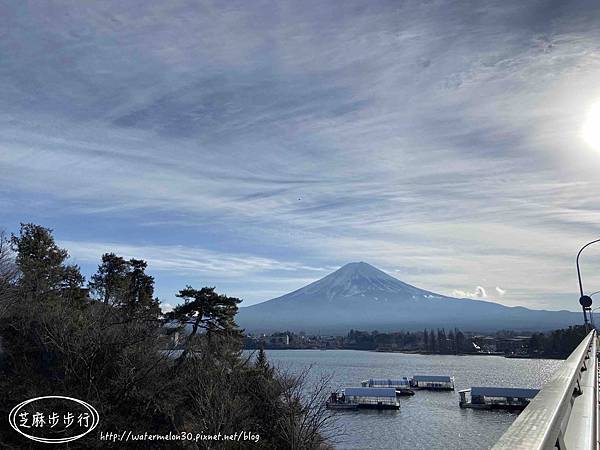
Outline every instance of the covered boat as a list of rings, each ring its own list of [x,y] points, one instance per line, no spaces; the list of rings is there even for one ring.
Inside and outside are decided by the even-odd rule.
[[[410,380],[406,377],[395,379],[373,379],[363,380],[361,383],[362,387],[379,388],[379,387],[396,388],[396,396],[409,396],[414,395],[414,391],[410,387]]]
[[[473,388],[459,391],[459,404],[460,408],[489,409],[522,410],[529,404],[530,400],[536,396],[539,391],[538,389],[503,387],[471,387]]]
[[[429,375],[415,375],[411,381],[411,387],[416,389],[433,390],[454,390],[454,377],[449,376]]]
[[[358,387],[346,387],[339,392],[333,392],[326,403],[328,409],[344,410],[363,409],[387,409],[398,410],[400,405],[396,397],[396,388],[380,388]]]

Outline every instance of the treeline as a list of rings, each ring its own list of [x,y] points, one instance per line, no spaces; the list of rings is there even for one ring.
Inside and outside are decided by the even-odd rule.
[[[471,341],[459,330],[455,328],[446,333],[445,329],[429,330],[425,330],[418,332],[403,331],[387,333],[381,333],[377,331],[368,332],[364,331],[350,330],[345,341],[345,345],[349,348],[368,350],[383,350],[387,349],[394,350],[417,350],[430,353],[449,354],[455,354],[469,352],[473,352],[473,347]]]
[[[400,350],[415,351],[439,354],[465,354],[491,351],[512,356],[518,356],[538,358],[556,358],[565,359],[577,347],[587,334],[586,327],[579,325],[544,333],[540,332],[527,333],[530,337],[523,336],[523,332],[518,337],[516,332],[511,330],[504,330],[496,332],[493,336],[473,336],[470,332],[468,335],[456,328],[447,332],[443,329],[432,329],[415,332],[403,331],[386,333],[351,330],[348,334],[340,343],[340,347],[353,349],[389,351]]]
[[[252,442],[252,448],[276,449],[283,448],[327,448],[331,416],[323,408],[324,384],[308,385],[305,375],[296,377],[278,373],[261,354],[257,361],[242,353],[242,334],[235,321],[239,299],[220,294],[210,287],[198,289],[188,286],[178,293],[183,302],[167,315],[161,315],[160,302],[154,295],[154,278],[148,274],[146,261],[126,258],[110,253],[103,255],[97,271],[87,284],[78,266],[69,263],[69,253],[57,245],[50,229],[35,224],[22,224],[18,235],[0,236],[0,415],[5,422],[0,428],[0,448],[23,448],[33,444],[7,426],[6,419],[12,407],[27,399],[49,395],[62,395],[87,401],[99,411],[100,425],[94,433],[69,444],[70,448],[108,447],[108,442],[99,440],[99,432],[122,432],[163,434],[184,432],[212,435],[247,431],[261,436],[258,442]],[[166,321],[192,330],[182,334],[178,353],[164,352],[161,341]],[[193,447],[198,448],[240,448],[240,443],[200,441],[193,444],[170,441],[165,443],[152,442],[151,448]]]
[[[500,330],[491,335],[483,335],[463,332],[456,328],[447,331],[443,328],[439,329],[427,329],[415,332],[407,331],[387,332],[351,330],[346,336],[326,336],[298,334],[289,331],[274,333],[263,339],[250,336],[245,337],[246,348],[258,348],[262,346],[273,349],[292,348],[316,348],[388,351],[404,351],[437,354],[475,354],[479,353],[504,355],[512,357],[549,358],[565,358],[571,353],[587,334],[584,326],[572,326],[565,329],[554,330],[546,333],[516,332],[512,330]]]
[[[562,329],[555,330],[547,333],[533,333],[529,342],[529,353],[532,355],[537,355],[550,358],[567,358],[585,337],[588,333],[585,327],[581,325],[577,325]]]

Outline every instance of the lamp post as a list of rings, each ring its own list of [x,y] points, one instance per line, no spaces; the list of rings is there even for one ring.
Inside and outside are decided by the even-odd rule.
[[[579,302],[582,307],[584,319],[584,324],[588,330],[589,326],[586,312],[591,310],[592,301],[591,296],[584,295],[580,268],[579,263],[579,258],[583,250],[589,246],[595,243],[600,242],[600,239],[596,239],[584,245],[579,251],[576,258],[576,262],[578,278],[580,293],[580,297]]]
[[[592,327],[596,328],[595,327],[593,316],[593,314],[596,310],[600,309],[600,306],[599,306],[595,308],[593,308],[590,312],[590,320]],[[600,293],[600,290],[594,292],[589,294],[589,296],[590,298],[599,293]]]

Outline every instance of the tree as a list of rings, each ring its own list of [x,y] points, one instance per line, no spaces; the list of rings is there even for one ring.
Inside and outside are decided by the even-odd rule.
[[[18,272],[11,253],[10,244],[3,231],[0,231],[0,319],[4,316],[16,298],[17,293],[15,288]]]
[[[65,264],[69,256],[67,251],[58,247],[52,235],[52,230],[41,226],[30,223],[26,224],[22,223],[19,236],[13,234],[11,238],[11,249],[16,252],[16,264],[20,274],[19,286],[25,294],[35,299],[39,299],[45,296],[50,299],[49,294],[56,294],[62,290],[66,290],[73,294],[76,290],[80,293],[84,280],[78,266]]]
[[[430,347],[430,351],[434,353],[436,350],[436,339],[435,334],[433,328],[431,331],[430,329],[429,339]]]
[[[153,297],[154,293],[154,278],[145,273],[147,266],[146,260],[132,259],[127,261],[123,258],[112,253],[105,253],[102,257],[102,262],[98,267],[97,272],[92,276],[89,285],[90,290],[94,296],[105,304],[109,304],[121,308],[131,319],[131,315],[148,315],[155,318],[160,314],[159,301]]]
[[[446,353],[447,344],[445,330],[443,329],[438,329],[437,333],[438,345],[438,352],[444,354],[442,353]]]
[[[130,267],[128,262],[123,258],[113,253],[106,253],[102,255],[102,263],[98,266],[98,270],[91,278],[89,285],[90,291],[98,299],[102,301],[106,304],[116,305],[123,301],[127,287]]]
[[[455,334],[453,330],[450,330],[448,334],[449,347],[449,351],[454,354],[458,353],[457,352],[456,345],[456,341]]]
[[[130,312],[149,312],[157,316],[160,312],[158,300],[153,298],[154,290],[154,278],[146,273],[147,264],[144,260],[130,259],[128,264],[131,269],[128,275],[128,280],[127,291],[124,303],[124,307]]]
[[[466,350],[465,349],[465,337],[463,333],[459,330],[455,328],[456,352],[461,353]]]
[[[264,344],[261,342],[258,352],[255,363],[256,369],[265,376],[270,377],[274,374],[274,368],[269,364],[268,359],[264,350]]]
[[[124,423],[136,434],[147,432],[149,425],[156,434],[203,433],[212,434],[251,430],[260,434],[259,448],[289,448],[316,449],[328,448],[326,439],[332,415],[325,408],[324,396],[329,390],[323,383],[314,390],[305,389],[304,376],[283,376],[268,363],[266,355],[259,355],[259,367],[240,352],[239,332],[234,320],[239,300],[215,293],[212,287],[198,291],[188,287],[180,292],[184,301],[177,311],[182,321],[193,321],[195,333],[207,331],[196,339],[197,348],[216,351],[200,352],[201,358],[188,358],[182,366],[163,350],[163,333],[155,320],[148,321],[146,311],[158,302],[153,298],[154,278],[145,274],[146,263],[139,260],[124,261],[127,268],[119,268],[123,289],[107,284],[107,271],[99,270],[99,276],[91,281],[100,289],[108,288],[108,303],[104,302],[105,290],[94,291],[99,301],[92,301],[85,295],[82,304],[71,302],[72,294],[80,289],[82,278],[76,266],[66,265],[67,252],[56,246],[49,230],[31,225],[10,241],[17,254],[10,253],[0,235],[0,391],[0,416],[7,417],[12,407],[24,399],[46,395],[51,392],[84,400],[96,407],[106,429],[116,429]],[[22,448],[24,440],[9,427],[0,427],[0,448]],[[73,445],[77,448],[105,448],[106,444],[90,434]],[[194,447],[212,449],[215,442],[200,441]],[[159,448],[172,448],[173,444],[165,443]],[[128,304],[137,313],[129,315]],[[48,429],[48,437],[56,431]]]
[[[190,345],[200,329],[204,329],[209,337],[213,334],[227,335],[239,338],[241,334],[234,320],[240,299],[216,293],[214,287],[205,287],[199,290],[188,286],[177,294],[177,297],[182,298],[184,302],[176,307],[166,316],[172,320],[176,320],[184,324],[191,324],[192,328],[187,340],[187,344],[179,358],[180,363],[184,360],[190,349]]]

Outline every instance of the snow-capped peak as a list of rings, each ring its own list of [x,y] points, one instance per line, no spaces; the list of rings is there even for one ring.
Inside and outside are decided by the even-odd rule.
[[[399,280],[393,277],[365,262],[353,262],[345,265],[336,271],[296,292],[303,295],[314,295],[318,294],[321,298],[326,298],[330,300],[341,297],[350,297],[368,294],[378,293],[378,297],[385,299],[387,294],[396,294],[400,293],[409,294],[421,293],[422,291]]]

